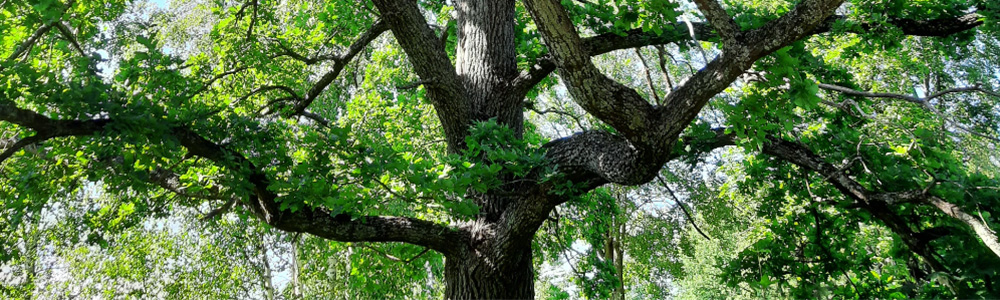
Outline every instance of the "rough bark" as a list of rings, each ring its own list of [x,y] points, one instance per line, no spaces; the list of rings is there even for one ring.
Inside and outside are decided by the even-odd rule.
[[[466,251],[446,258],[445,273],[446,288],[445,293],[446,299],[534,299],[534,274],[532,266],[532,251],[530,246],[511,251],[502,261],[478,251]]]
[[[495,117],[498,123],[510,127],[519,137],[523,132],[523,118],[521,97],[511,91],[511,83],[518,73],[516,62],[515,35],[515,0],[481,1],[464,0],[455,2],[457,14],[457,28],[456,69],[462,84],[466,91],[471,110],[470,115],[474,121],[484,121]]]
[[[383,20],[387,22],[396,39],[407,55],[417,74],[424,82],[427,92],[426,96],[434,106],[443,127],[448,146],[449,152],[456,153],[464,147],[464,139],[471,124],[470,111],[470,104],[467,100],[467,92],[462,85],[459,77],[447,54],[438,42],[438,38],[430,28],[415,1],[375,0],[374,3],[382,15]]]

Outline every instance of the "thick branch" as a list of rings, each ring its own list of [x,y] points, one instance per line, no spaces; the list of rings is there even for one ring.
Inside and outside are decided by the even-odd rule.
[[[710,25],[703,22],[678,22],[667,28],[659,35],[654,32],[637,29],[628,30],[623,34],[607,33],[581,39],[591,56],[599,55],[617,50],[654,45],[670,44],[692,39],[709,42],[719,38]],[[926,36],[948,36],[974,28],[982,24],[979,20],[983,17],[976,13],[970,13],[962,16],[925,20],[904,19],[900,18],[892,19],[887,22],[900,28],[905,35]],[[518,79],[515,85],[519,91],[525,93],[556,69],[551,57],[545,57],[538,60],[531,69],[523,72]],[[822,34],[832,31],[838,21],[847,20],[848,16],[836,15],[828,18],[811,31],[810,35]],[[877,25],[863,23],[858,26],[851,26],[847,28],[847,32],[863,33],[872,29]],[[688,24],[695,33],[693,38],[688,32]]]
[[[935,257],[934,253],[927,245],[926,240],[920,240],[921,235],[913,230],[900,216],[892,212],[891,204],[897,202],[912,201],[926,195],[921,191],[878,193],[872,192],[850,177],[839,168],[833,166],[804,146],[780,139],[772,138],[763,148],[764,152],[771,155],[817,173],[845,195],[857,201],[860,206],[881,221],[902,239],[904,243],[913,251],[919,255],[936,271],[943,271],[948,270]],[[996,241],[995,235],[991,241]]]
[[[403,242],[427,247],[446,254],[455,249],[455,243],[459,243],[465,239],[462,234],[447,227],[428,221],[403,217],[390,217],[374,216],[355,218],[348,214],[331,215],[329,211],[319,208],[307,208],[293,212],[279,210],[278,195],[268,189],[270,182],[261,170],[240,154],[204,138],[189,128],[174,126],[170,131],[170,135],[186,148],[190,154],[202,157],[241,173],[252,186],[251,193],[256,203],[248,203],[248,208],[259,218],[271,225],[283,230],[294,232],[306,232],[329,239],[341,241]],[[0,100],[0,121],[7,121],[36,131],[38,136],[52,137],[67,136],[86,136],[96,134],[113,121],[106,119],[80,121],[76,120],[54,120],[32,111],[19,108],[10,101]],[[163,181],[169,185],[170,178],[166,176],[150,176],[155,180]]]
[[[567,12],[557,0],[528,0],[524,1],[548,47],[574,101],[581,105],[586,111],[620,131],[637,148],[655,149],[646,130],[651,123],[653,107],[637,92],[605,76],[592,64],[589,53],[584,46]]]
[[[964,223],[973,229],[973,230],[983,243],[996,255],[1000,258],[1000,243],[995,232],[979,219],[965,212],[958,206],[952,203],[947,202],[937,197],[927,197],[926,201],[944,213]]]
[[[557,166],[559,171],[568,175],[570,179],[576,182],[595,179],[601,184],[609,182],[632,185],[637,185],[650,181],[660,169],[661,164],[648,162],[653,161],[659,161],[664,158],[649,157],[649,151],[640,151],[625,139],[609,132],[595,130],[578,133],[571,136],[551,141],[545,145],[547,159]]]
[[[444,130],[449,152],[456,153],[464,147],[464,141],[470,122],[470,105],[455,69],[444,49],[440,47],[439,41],[433,30],[428,26],[424,17],[415,1],[375,0],[375,4],[384,19],[389,25],[396,39],[407,55],[417,74],[421,79],[430,82],[425,85],[428,100],[432,103],[441,122]]]
[[[694,0],[699,9],[716,30],[721,39],[726,46],[736,44],[737,35],[740,33],[740,27],[728,14],[718,1],[714,0]]]
[[[45,140],[57,137],[91,135],[100,132],[110,121],[106,119],[101,119],[84,121],[70,120],[53,120],[45,116],[29,110],[19,108],[12,102],[8,100],[0,99],[0,121],[7,121],[28,128],[35,130],[35,135],[22,139],[0,154],[0,162],[8,158],[22,148],[27,146],[45,141]]]

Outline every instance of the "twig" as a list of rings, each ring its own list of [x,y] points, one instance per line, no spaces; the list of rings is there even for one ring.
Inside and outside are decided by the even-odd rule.
[[[689,211],[683,202],[677,197],[669,186],[664,180],[661,175],[657,175],[658,180],[674,199],[677,204],[681,207],[686,216],[689,221],[699,234],[705,238],[710,241],[712,240],[708,235],[704,233],[696,223],[694,219]]]
[[[650,70],[645,59],[641,53],[640,48],[634,48],[634,51],[639,58],[640,62],[644,69],[645,73],[645,78],[648,86],[651,92],[656,104],[658,105],[663,104],[659,96],[653,83],[651,75]]]
[[[419,86],[432,83],[432,80],[428,79],[429,80],[419,80],[415,82],[403,85],[400,85],[396,87],[399,90],[406,90],[418,88]]]
[[[665,56],[666,50],[662,45],[656,45],[653,47],[657,50],[659,61],[659,67],[661,71],[668,86],[668,94],[674,89],[672,81],[669,73],[666,67],[666,60]]]
[[[396,257],[378,249],[362,243],[358,245],[362,246],[362,247],[373,251],[389,259],[397,262],[401,262],[407,264],[411,262],[420,257],[426,253],[429,252],[430,248],[425,247],[424,250],[415,256],[409,259],[404,260]]]
[[[581,119],[577,116],[570,113],[559,110],[553,109],[539,110],[533,107],[529,107],[529,110],[541,115],[552,113],[568,117],[574,120],[581,129],[586,128],[583,124]]]

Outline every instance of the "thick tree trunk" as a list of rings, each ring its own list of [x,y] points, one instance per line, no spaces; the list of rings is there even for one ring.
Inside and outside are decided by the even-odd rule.
[[[494,257],[488,249],[471,249],[459,255],[446,258],[445,277],[446,284],[445,299],[534,299],[534,275],[532,261],[532,250],[529,246],[512,253],[507,253],[502,257]]]
[[[523,133],[523,117],[521,96],[513,91],[511,84],[518,73],[516,62],[515,25],[515,0],[505,0],[481,1],[475,0],[461,0],[455,2],[457,14],[457,28],[456,71],[466,92],[471,109],[470,114],[473,121],[484,121],[495,117],[498,123],[508,126],[519,136]]]

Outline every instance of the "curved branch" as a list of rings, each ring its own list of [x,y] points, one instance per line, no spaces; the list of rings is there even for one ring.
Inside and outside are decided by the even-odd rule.
[[[607,33],[581,39],[590,56],[595,56],[617,50],[654,45],[670,44],[692,39],[708,42],[716,41],[719,37],[712,29],[710,25],[703,22],[678,22],[664,29],[661,34],[640,29],[627,30],[623,34]],[[935,36],[939,37],[948,36],[974,28],[983,24],[981,20],[982,15],[975,13],[970,13],[960,16],[926,20],[905,19],[901,18],[892,19],[887,22],[901,29],[905,35],[924,36]],[[515,82],[515,86],[518,91],[524,94],[555,70],[555,65],[551,57],[543,57],[536,61],[529,70],[523,71]],[[833,31],[835,23],[848,20],[847,16],[835,15],[827,18],[811,31],[809,35],[816,35]],[[847,27],[847,32],[862,33],[872,30],[879,25],[863,23],[858,26]],[[688,31],[689,26],[695,34],[691,36]]]
[[[674,200],[681,208],[688,220],[700,235],[710,241],[712,240],[707,234],[703,232],[701,228],[696,223],[692,215],[686,206],[674,193],[667,183],[663,180],[662,176],[657,176],[657,180],[666,188],[669,193]]]
[[[365,48],[376,38],[389,29],[386,22],[379,20],[361,34],[355,42],[351,44],[343,54],[333,58],[334,62],[332,69],[323,75],[310,89],[304,96],[302,101],[294,107],[292,115],[298,115],[303,113],[311,104],[339,75],[349,62]],[[309,65],[310,59],[305,61]],[[310,60],[315,61],[316,59]]]
[[[335,214],[321,208],[306,208],[295,212],[279,210],[278,195],[268,189],[270,182],[261,169],[240,154],[206,139],[187,127],[172,126],[169,134],[187,149],[189,153],[228,167],[244,175],[245,179],[251,186],[252,201],[246,205],[254,215],[269,224],[279,229],[292,232],[306,232],[322,237],[339,241],[403,242],[428,247],[447,255],[456,249],[456,245],[467,238],[461,233],[446,226],[414,218],[377,216],[355,217],[345,213]],[[55,120],[29,110],[19,108],[10,101],[0,100],[0,121],[7,121],[36,131],[38,136],[49,138],[63,136],[84,136],[97,134],[113,121],[109,119],[85,120]],[[153,178],[170,179],[163,176]]]
[[[425,85],[428,100],[432,103],[442,124],[450,153],[456,153],[463,148],[466,134],[471,123],[470,104],[455,68],[444,49],[440,47],[439,38],[429,26],[415,1],[373,0],[374,4],[390,27],[396,39],[406,54],[420,79],[432,82]]]
[[[227,76],[231,75],[250,69],[249,67],[240,67],[232,70],[226,71],[214,76],[203,83],[201,87],[185,96],[185,98],[190,99],[199,94],[207,90],[213,84],[217,81]]]
[[[946,124],[950,124],[961,130],[973,135],[996,142],[1000,142],[1000,138],[977,132],[962,124],[954,118],[947,115],[933,106],[930,101],[948,94],[966,92],[978,92],[995,97],[1000,98],[1000,93],[977,86],[953,88],[936,92],[924,98],[919,98],[907,95],[888,93],[875,93],[856,90],[850,88],[837,85],[818,83],[818,85],[821,89],[836,91],[848,95],[872,98],[883,98],[896,99],[918,104],[923,108],[933,113],[943,119]],[[844,105],[830,104],[833,106],[844,108]],[[863,111],[858,107],[858,111],[863,114]],[[857,103],[853,103],[857,108]]]
[[[996,255],[1000,258],[1000,242],[997,237],[996,233],[985,224],[973,216],[966,213],[958,206],[952,203],[947,202],[940,198],[932,196],[927,198],[926,201],[944,213],[964,223],[973,229],[973,230],[983,243]]]
[[[297,101],[301,102],[302,98],[292,89],[286,86],[282,86],[263,86],[253,90],[250,92],[234,101],[234,103],[239,103],[257,94],[266,92],[274,90],[280,90],[288,94],[291,99]]]
[[[4,150],[0,155],[0,164],[18,151],[30,145],[37,144],[49,138],[43,135],[37,134],[32,136],[19,140],[9,147]]]

